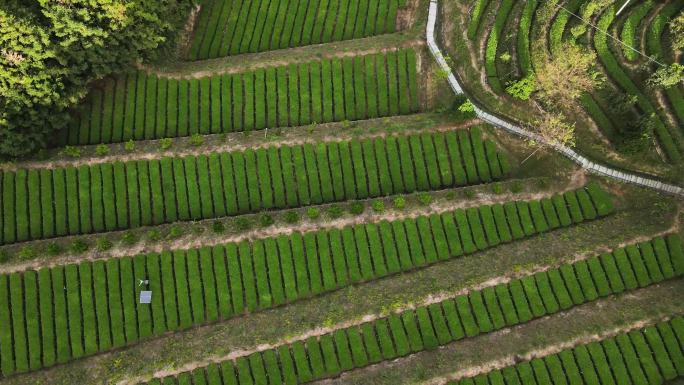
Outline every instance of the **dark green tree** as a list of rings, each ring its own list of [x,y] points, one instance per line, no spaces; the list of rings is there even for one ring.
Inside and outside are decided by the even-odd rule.
[[[0,4],[0,155],[14,157],[25,155],[47,145],[52,134],[65,127],[69,119],[68,108],[84,97],[88,84],[92,81],[122,70],[134,63],[153,59],[161,47],[172,44],[180,28],[187,18],[193,0],[2,0]]]

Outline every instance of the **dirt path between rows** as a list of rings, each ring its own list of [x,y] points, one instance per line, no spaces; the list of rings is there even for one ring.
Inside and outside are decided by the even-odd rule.
[[[385,318],[392,314],[397,314],[438,303],[490,287],[507,283],[515,279],[523,277],[587,259],[597,254],[596,250],[589,253],[577,254],[573,259],[546,265],[540,265],[533,268],[512,272],[456,291],[428,295],[423,300],[401,305],[383,313],[372,313],[330,326],[315,328],[295,336],[285,338],[269,344],[262,344],[250,349],[235,350],[226,355],[217,356],[176,367],[159,370],[153,374],[153,378],[160,378],[194,370],[214,363],[219,364],[224,361],[248,356],[254,353],[277,348],[313,337],[317,337],[340,330]],[[550,345],[541,350],[530,351],[522,357],[535,357],[541,355],[548,355],[571,346],[599,339],[603,339],[627,329],[632,330],[654,322],[653,318],[631,324],[624,328],[613,329],[604,333],[587,335],[567,343]],[[476,374],[498,368],[508,366],[520,356],[507,357],[456,373],[451,377],[469,377],[472,372]],[[134,385],[150,379],[146,377],[123,380],[116,385]],[[543,317],[561,317],[565,314],[574,310],[577,305],[567,310]],[[445,382],[446,378],[440,378],[430,384]],[[633,290],[624,295],[638,295],[638,291]],[[610,299],[600,299],[589,303],[605,301]],[[497,332],[506,332],[506,328]]]
[[[639,320],[620,327],[617,327],[594,334],[589,334],[577,337],[571,340],[549,345],[541,349],[532,350],[522,355],[518,354],[511,355],[475,366],[460,370],[448,376],[438,377],[424,383],[421,385],[442,385],[452,381],[456,381],[466,378],[470,378],[514,365],[522,361],[530,361],[536,358],[543,358],[560,352],[564,350],[572,349],[578,346],[609,339],[618,335],[641,329],[654,324],[667,321],[673,318],[673,316],[667,316],[663,317],[655,317]]]
[[[447,345],[437,350],[422,352],[347,372],[336,378],[322,380],[311,383],[321,385],[333,385],[369,383],[404,385],[410,384],[441,385],[450,380],[468,377],[509,366],[519,362],[545,356],[586,343],[602,340],[671,319],[684,313],[684,309],[674,293],[682,289],[683,280],[677,280],[637,290],[633,293],[613,296],[576,306],[571,309],[498,331],[464,339]],[[664,299],[653,306],[652,314],[642,307],[658,299]],[[416,367],[422,370],[421,375],[415,373]],[[431,377],[434,372],[440,373]]]
[[[269,140],[260,140],[267,132],[255,132],[247,136],[243,133],[236,133],[226,134],[225,140],[201,145],[160,151],[158,145],[154,145],[150,148],[128,153],[121,153],[97,157],[68,158],[59,160],[31,161],[9,164],[0,167],[0,171],[15,171],[19,169],[43,169],[65,167],[93,166],[98,164],[144,160],[158,160],[164,157],[180,157],[205,155],[216,152],[235,152],[250,149],[256,150],[262,148],[303,145],[309,143],[333,142],[348,141],[354,139],[378,139],[423,133],[441,133],[469,128],[483,123],[478,119],[471,119],[458,124],[440,124],[436,126],[404,129],[390,133],[386,130],[381,130],[370,133],[363,132],[359,134],[355,133],[352,127],[339,129],[339,123],[334,123],[318,125],[316,129],[325,132],[321,135],[309,135],[305,130],[312,126],[303,126],[287,128],[288,132],[280,137],[269,137]],[[383,117],[366,121],[379,127],[386,125]],[[160,141],[148,141],[148,143],[157,143]],[[187,143],[188,137],[181,140]]]
[[[367,223],[377,223],[384,220],[393,221],[408,219],[426,215],[439,214],[460,209],[506,202],[516,200],[537,200],[568,191],[577,189],[585,185],[587,181],[587,175],[579,169],[565,183],[561,188],[544,191],[496,194],[490,192],[486,193],[480,193],[477,197],[472,199],[444,200],[436,201],[425,207],[418,206],[400,210],[388,207],[384,213],[375,213],[369,208],[361,215],[331,220],[322,223],[318,220],[303,220],[299,223],[259,228],[250,231],[237,234],[205,234],[199,235],[191,234],[186,237],[171,241],[167,241],[148,246],[142,242],[130,247],[119,246],[108,251],[103,255],[98,255],[94,253],[80,254],[66,254],[59,257],[22,261],[12,264],[0,265],[0,274],[5,274],[86,261],[92,261],[113,258],[121,258],[139,254],[159,253],[165,250],[194,249],[192,248],[208,247],[247,240],[253,240],[292,234],[296,232],[303,233],[336,229]],[[145,231],[144,227],[138,231]]]
[[[166,78],[175,79],[199,78],[237,73],[271,67],[305,63],[315,61],[368,55],[391,52],[406,48],[423,48],[426,43],[424,39],[408,39],[398,34],[391,34],[348,41],[325,43],[325,44],[269,51],[260,53],[246,54],[202,61],[182,63],[175,67],[163,68],[140,64],[138,69],[149,74],[155,74]],[[393,40],[392,44],[380,44],[386,40]],[[196,68],[208,67],[202,70]]]

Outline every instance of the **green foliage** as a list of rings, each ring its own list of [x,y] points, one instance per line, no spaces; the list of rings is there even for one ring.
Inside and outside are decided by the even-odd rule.
[[[473,113],[475,110],[474,106],[470,100],[467,100],[461,104],[458,108],[458,111],[464,113]]]
[[[109,239],[105,238],[99,238],[96,243],[96,247],[97,251],[103,252],[109,250],[113,247],[113,244]]]
[[[307,216],[311,219],[317,219],[319,216],[320,218],[320,209],[319,209],[315,207],[312,207],[307,210]]]
[[[269,214],[264,214],[260,216],[259,221],[259,222],[262,227],[267,227],[273,225],[275,221],[274,220],[273,216],[272,216]]]
[[[377,213],[383,213],[385,210],[385,205],[384,201],[380,200],[375,200],[377,201],[373,201],[372,206],[373,211]]]
[[[648,83],[653,86],[662,88],[667,89],[675,87],[680,84],[684,83],[684,65],[677,63],[673,63],[673,64],[660,68],[649,78]]]
[[[160,149],[162,150],[166,150],[170,149],[173,144],[173,140],[170,138],[163,138],[159,140]]]
[[[157,241],[161,239],[161,233],[159,230],[155,229],[148,231],[146,236],[148,240],[153,241]]]
[[[670,22],[670,31],[672,38],[673,36],[672,48],[675,52],[679,50],[684,49],[684,10],[679,15]]]
[[[285,222],[289,224],[294,224],[299,222],[300,220],[300,216],[298,212],[294,211],[288,211],[285,215]]]
[[[492,192],[495,194],[499,195],[504,193],[504,189],[502,184],[500,183],[496,183],[492,185]]]
[[[189,141],[191,145],[196,146],[202,145],[204,142],[204,137],[201,135],[197,133],[195,133],[190,137],[190,141]]]
[[[361,202],[354,202],[350,205],[349,212],[353,215],[361,215],[365,210],[365,205]]]
[[[175,239],[180,238],[183,234],[184,233],[181,227],[177,226],[173,226],[170,230],[168,236],[171,239]]]
[[[97,145],[95,152],[97,156],[104,156],[108,154],[109,152],[109,148],[108,146],[104,144],[99,144],[101,145]]]
[[[9,261],[9,254],[4,250],[0,250],[0,264],[5,263],[8,261]]]
[[[214,221],[212,225],[212,231],[217,234],[221,234],[221,233],[225,232],[225,227],[222,221]]]
[[[418,199],[419,203],[425,206],[427,206],[431,204],[433,199],[431,195],[428,193],[421,193],[418,195]]]
[[[134,61],[152,59],[160,46],[175,39],[169,39],[186,19],[191,0],[168,0],[164,1],[142,0],[123,2],[113,2],[105,0],[72,0],[70,1],[50,1],[4,2],[0,9],[0,79],[0,129],[0,155],[13,157],[27,154],[47,145],[54,133],[65,128],[70,118],[67,109],[84,96],[87,85],[92,81],[120,71]]]
[[[34,259],[37,255],[33,247],[29,246],[26,246],[21,248],[17,254],[18,258],[22,260],[27,260]]]
[[[0,338],[6,338],[7,333],[49,336],[47,343],[24,346],[21,357],[48,357],[55,349],[61,362],[132,343],[163,333],[267,309],[310,296],[345,288],[360,282],[374,280],[496,246],[526,236],[513,228],[522,216],[530,237],[543,231],[544,215],[552,229],[551,212],[567,204],[563,196],[558,195],[561,205],[551,208],[547,199],[457,210],[405,219],[288,234],[192,249],[167,251],[42,269],[38,272],[39,285],[33,284],[34,270],[12,275],[0,275],[1,297],[25,301],[26,316],[22,315],[21,306],[14,306],[11,313],[19,322],[7,322],[8,311],[0,311],[0,317],[8,328],[0,329]],[[626,253],[616,249],[616,263],[577,263],[545,272],[463,295],[348,328],[292,345],[282,344],[277,352],[267,349],[236,363],[242,378],[258,378],[265,384],[263,363],[267,372],[279,368],[294,373],[289,357],[305,364],[295,375],[305,374],[304,381],[323,378],[334,373],[436,347],[457,339],[503,328],[573,306],[568,300],[567,291],[576,292],[577,304],[596,297],[616,293],[611,282],[630,282],[621,291],[663,280],[652,275],[662,266],[663,276],[670,278],[684,274],[684,257],[679,236],[670,236],[626,248]],[[149,307],[137,306],[135,292],[138,279],[150,278],[150,289],[160,294]],[[586,205],[610,198],[596,185],[590,185],[578,204]],[[216,379],[220,377],[211,367],[196,372]],[[206,229],[196,226],[175,227],[179,233]],[[46,305],[29,315],[33,298]],[[37,287],[41,292],[21,297],[18,292]],[[4,359],[16,357],[11,353],[2,345]],[[48,320],[43,326],[30,323],[31,319]],[[224,376],[233,376],[227,361]],[[615,276],[607,286],[605,276]],[[85,337],[72,339],[70,333]],[[15,339],[23,344],[24,337]]]
[[[73,158],[80,158],[82,154],[82,149],[77,147],[70,146],[66,146],[62,152],[64,155]]]
[[[503,157],[493,142],[485,139],[479,129],[472,128],[443,133],[390,136],[386,138],[321,143],[317,145],[286,145],[264,149],[149,159],[111,162],[76,167],[59,167],[43,170],[21,170],[2,173],[3,244],[32,239],[51,238],[55,236],[88,234],[153,226],[180,221],[205,220],[275,210],[366,199],[377,199],[386,196],[445,189],[499,179],[504,176]],[[24,195],[27,199],[15,199]]]
[[[79,254],[83,253],[88,250],[89,246],[88,243],[82,240],[76,240],[71,244],[70,248],[73,253]]]
[[[63,250],[61,246],[57,243],[56,242],[52,242],[47,246],[46,251],[50,256],[54,256],[60,254]]]
[[[78,109],[73,121],[59,138],[66,144],[92,144],[122,142],[129,140],[187,137],[190,144],[199,145],[206,135],[241,131],[245,137],[253,130],[269,128],[268,132],[277,135],[282,132],[278,127],[304,125],[311,134],[316,130],[313,121],[324,123],[338,121],[344,129],[355,127],[355,120],[418,112],[420,108],[418,89],[416,52],[409,48],[389,53],[360,56],[343,60],[319,60],[297,65],[274,67],[267,70],[247,71],[232,75],[212,75],[197,79],[170,79],[142,72],[126,74],[106,81],[103,88],[95,87]]]
[[[135,149],[135,142],[131,139],[125,143],[124,147],[125,151],[130,152],[134,151]]]
[[[536,89],[536,82],[534,76],[530,75],[520,80],[508,83],[506,90],[508,94],[517,99],[524,100],[529,100],[531,95]]]
[[[337,219],[343,216],[344,212],[342,208],[341,207],[336,205],[332,205],[327,211],[328,216],[332,219]]]
[[[394,198],[393,203],[393,204],[396,209],[403,210],[406,206],[406,199],[402,196],[401,196]]]
[[[138,237],[135,233],[131,231],[126,231],[123,235],[121,239],[124,244],[127,245],[133,245],[138,242],[139,238]]]

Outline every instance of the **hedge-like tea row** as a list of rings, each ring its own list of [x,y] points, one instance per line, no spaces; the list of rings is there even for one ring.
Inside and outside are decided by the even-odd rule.
[[[537,0],[531,0],[526,3],[519,21],[519,29],[517,41],[517,52],[519,64],[518,64],[524,76],[532,75],[533,71],[532,61],[530,49],[530,37],[532,24],[535,14],[535,12],[539,4]]]
[[[223,153],[154,160],[108,163],[89,166],[10,172],[1,174],[0,221],[0,244],[59,236],[95,233],[179,221],[195,220],[292,207],[467,185],[501,179],[508,171],[508,164],[491,141],[482,139],[480,128],[445,133],[427,134],[266,148],[241,152]]]
[[[503,92],[503,87],[499,78],[496,63],[498,49],[500,40],[504,31],[509,14],[513,8],[514,2],[513,0],[502,0],[496,15],[495,21],[488,38],[485,53],[485,68],[488,80],[488,82],[494,91],[499,92]]]
[[[477,0],[477,2],[475,3],[471,12],[471,18],[468,27],[468,37],[473,40],[477,35],[480,25],[481,19],[486,9],[489,4],[489,0]]]
[[[551,26],[548,37],[551,53],[555,55],[561,46],[566,29],[566,27],[572,16],[570,12],[574,13],[578,13],[580,9],[586,2],[585,0],[570,0],[564,6],[569,12],[561,11],[557,13]]]
[[[651,254],[655,245],[648,242],[641,245],[641,250],[634,246],[573,264],[566,265],[465,295],[356,326],[259,352],[243,357],[204,367],[176,376],[180,383],[191,383],[234,384],[298,384],[338,375],[342,372],[441,346],[456,340],[475,336],[522,323],[609,295],[659,282],[665,279],[664,271],[677,267],[671,276],[683,275],[684,258],[678,238],[672,250],[664,249],[658,259]],[[149,381],[147,385],[159,385],[174,380],[166,378]],[[639,284],[632,284],[635,274],[640,278]]]
[[[675,163],[679,163],[682,159],[681,149],[682,149],[681,135],[665,124],[659,115],[657,110],[649,99],[622,68],[610,48],[608,42],[608,37],[603,34],[599,33],[594,35],[594,42],[598,56],[610,77],[626,92],[637,97],[637,105],[645,114],[654,116],[654,129],[660,145],[664,150],[669,160]],[[616,7],[612,6],[607,8],[599,20],[597,27],[602,30],[608,30],[615,18]]]
[[[46,170],[23,170],[1,174],[0,244],[59,236],[103,232],[171,222],[204,219],[276,209],[452,187],[501,179],[508,171],[508,164],[491,141],[482,139],[480,128],[443,133],[426,134],[265,148],[228,153],[111,163]]]
[[[419,108],[416,54],[413,49],[402,49],[382,54],[350,57],[261,69],[245,73],[220,75],[195,79],[172,79],[139,73],[107,80],[102,89],[95,87],[85,103],[76,109],[71,125],[62,135],[63,144],[93,144],[187,136],[194,134],[209,134],[301,125],[349,120],[358,120],[416,112]]]
[[[398,8],[406,6],[406,0],[310,0],[305,2],[293,0],[205,0],[202,7],[188,59],[193,60],[213,58],[252,52],[257,52],[360,38],[395,32]]]
[[[639,45],[638,33],[640,30],[640,26],[643,20],[654,7],[654,5],[651,1],[647,1],[632,10],[622,26],[621,40],[630,47],[638,47]],[[639,53],[625,46],[622,48],[624,56],[627,60],[634,61],[639,58]]]
[[[535,359],[474,377],[450,382],[446,385],[482,385],[507,384],[530,385],[563,384],[644,384],[659,385],[684,374],[684,318],[677,316],[671,320],[604,340],[583,345],[541,358]]]
[[[5,375],[51,365],[138,341],[159,334],[283,304],[364,281],[368,281],[468,254],[573,223],[570,213],[577,201],[559,195],[551,199],[527,202],[514,202],[389,222],[352,226],[341,229],[312,232],[198,249],[184,250],[63,266],[0,277],[0,286],[10,281],[9,297],[0,287],[0,311],[14,320],[0,325],[9,325],[5,335],[0,335],[0,365]],[[610,200],[596,185],[587,188],[597,204],[590,204],[595,213],[608,214]],[[137,282],[149,278],[153,296],[152,306],[136,304],[140,289]],[[17,343],[25,335],[31,336],[28,345]]]
[[[654,55],[659,58],[667,58],[668,56],[663,48],[663,44],[669,44],[670,42],[664,38],[664,33],[667,27],[669,20],[674,17],[679,9],[676,3],[671,3],[663,7],[661,11],[653,20],[647,31],[646,39],[647,47],[649,55]],[[672,108],[680,124],[680,132],[684,135],[684,105],[684,96],[680,88],[676,87],[665,88],[665,92]]]

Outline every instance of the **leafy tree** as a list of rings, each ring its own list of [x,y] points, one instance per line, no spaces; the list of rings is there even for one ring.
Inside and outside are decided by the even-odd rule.
[[[0,156],[22,156],[46,145],[50,134],[65,127],[69,120],[68,108],[84,97],[88,83],[123,69],[134,62],[153,59],[159,48],[174,41],[175,33],[186,18],[193,0],[2,0],[0,4]]]
[[[603,79],[595,68],[597,58],[595,53],[572,43],[564,43],[555,56],[544,61],[536,71],[536,84],[541,97],[545,100],[560,105],[567,105],[580,97],[583,93],[593,91],[601,86]]]
[[[648,83],[652,86],[666,88],[671,88],[678,85],[684,81],[684,65],[677,63],[673,63],[673,64],[660,68],[649,78]]]
[[[532,129],[549,144],[555,146],[561,146],[574,147],[575,143],[575,128],[574,124],[567,123],[566,117],[561,112],[549,112],[543,111],[540,118],[536,120]]]

